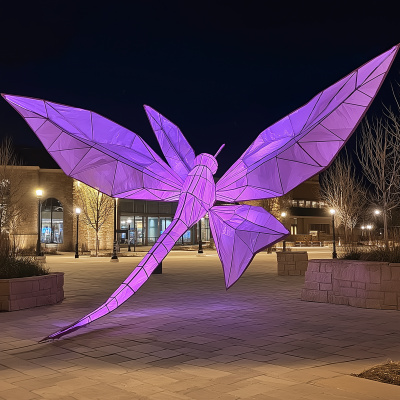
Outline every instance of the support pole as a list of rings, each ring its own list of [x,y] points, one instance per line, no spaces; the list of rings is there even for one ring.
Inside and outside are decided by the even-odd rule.
[[[37,241],[36,252],[37,256],[41,256],[41,216],[41,202],[39,196],[38,199],[38,232]]]
[[[335,228],[334,217],[334,213],[332,213],[332,220],[333,236],[333,249],[332,258],[335,259],[337,258],[336,246],[335,233]]]
[[[75,254],[75,258],[79,258],[78,244],[79,232],[79,215],[78,213],[76,214],[77,218],[76,233],[76,237]]]
[[[119,262],[119,260],[117,254],[117,200],[115,197],[114,202],[114,236],[113,251],[112,256],[110,261],[115,262]]]

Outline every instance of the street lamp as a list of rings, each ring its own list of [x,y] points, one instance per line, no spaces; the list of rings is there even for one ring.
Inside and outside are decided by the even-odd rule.
[[[369,232],[369,244],[371,244],[371,233],[372,225],[367,225],[366,229],[367,228]]]
[[[364,237],[364,234],[365,226],[361,226],[362,232],[362,237]]]
[[[330,212],[332,216],[332,220],[333,238],[333,249],[332,258],[335,259],[337,258],[336,248],[335,235],[335,226],[334,222],[335,210],[333,209],[331,209]]]
[[[75,211],[77,219],[76,232],[76,237],[75,254],[75,258],[79,258],[78,245],[78,241],[79,235],[78,237],[79,227],[79,216],[81,212],[81,210],[80,208],[76,208]]]
[[[128,225],[128,252],[132,251],[131,250],[130,243],[130,229],[131,229],[130,225],[132,221],[130,220],[132,219],[128,219],[127,221]]]
[[[380,215],[381,211],[377,209],[374,211],[375,215]]]
[[[42,190],[38,189],[37,191],[36,189],[36,194],[38,201],[38,232],[37,243],[36,252],[37,256],[41,256],[41,232],[41,202],[42,194],[43,194]]]
[[[282,223],[284,222],[285,218],[287,215],[287,213],[286,212],[282,212],[281,215],[282,219]],[[285,252],[286,250],[286,240],[283,240],[283,247],[282,251]]]

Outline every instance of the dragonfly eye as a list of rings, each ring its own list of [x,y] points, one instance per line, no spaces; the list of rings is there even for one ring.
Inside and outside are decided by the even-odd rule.
[[[199,165],[203,165],[209,168],[214,176],[218,168],[218,164],[214,156],[211,155],[206,153],[202,153],[195,158],[194,163],[195,166]]]

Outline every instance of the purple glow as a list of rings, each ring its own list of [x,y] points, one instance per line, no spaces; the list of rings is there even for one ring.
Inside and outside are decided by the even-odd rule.
[[[178,127],[150,107],[145,106],[146,113],[169,165],[165,163],[138,135],[93,112],[36,99],[7,95],[2,95],[24,118],[65,173],[113,197],[165,201],[178,201],[178,207],[173,220],[141,262],[103,305],[71,325],[48,336],[43,340],[59,338],[111,312],[135,294],[184,233],[208,213],[212,232],[223,268],[226,288],[231,287],[245,271],[256,253],[282,239],[289,234],[282,224],[262,208],[244,205],[214,206],[216,200],[231,202],[281,196],[312,176],[327,168],[358,124],[368,108],[387,73],[398,50],[397,46],[361,67],[316,96],[308,103],[262,132],[241,157],[215,185],[213,176],[219,167],[215,157],[204,153],[197,156]]]
[[[397,45],[351,73],[344,78],[317,95],[308,103],[263,131],[241,157],[224,175],[217,183],[217,200],[231,202],[269,198],[284,195],[305,180],[326,169],[354,131],[370,105],[385,77],[399,48]]]
[[[210,224],[218,253],[223,266],[226,288],[230,287],[239,279],[251,262],[254,256],[263,249],[279,241],[289,233],[283,225],[263,208],[246,205],[240,206],[214,206],[209,210]]]

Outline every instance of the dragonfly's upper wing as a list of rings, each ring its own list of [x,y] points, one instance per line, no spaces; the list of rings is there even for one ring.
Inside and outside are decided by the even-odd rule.
[[[263,131],[240,158],[223,176],[217,183],[217,200],[232,202],[281,196],[311,177],[327,168],[362,119],[386,76],[399,47],[397,45],[354,71],[316,96],[308,103]]]
[[[178,127],[155,110],[148,106],[144,106],[146,112],[151,125],[166,159],[171,168],[184,180],[193,168],[194,164],[195,154],[192,148]]]
[[[225,206],[214,206],[209,210],[210,225],[217,249],[223,268],[225,280],[226,288],[230,287],[239,279],[251,262],[254,256],[263,249],[281,240],[290,233],[287,230],[278,220],[265,210],[260,207],[245,205],[238,206],[230,205]]]
[[[178,199],[183,182],[179,176],[136,134],[100,115],[90,111],[71,107],[42,100],[10,95],[3,95],[6,101],[10,103],[21,115],[33,130],[51,155],[66,174],[95,188],[113,197],[150,200],[174,201]]]

